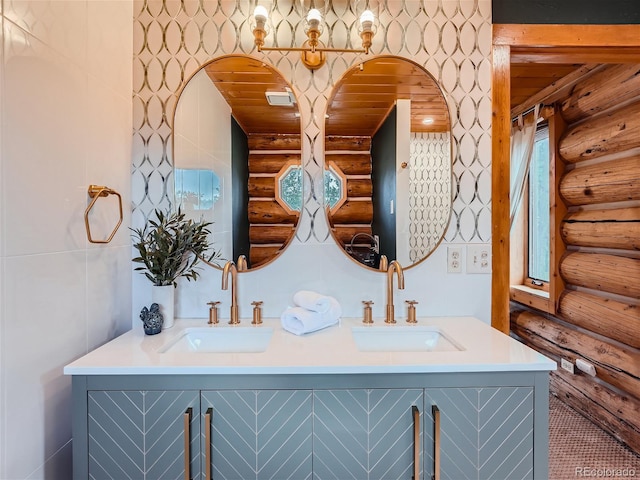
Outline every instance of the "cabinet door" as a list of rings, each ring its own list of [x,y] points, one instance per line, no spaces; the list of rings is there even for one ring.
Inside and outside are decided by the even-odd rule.
[[[145,480],[198,478],[200,470],[199,453],[200,422],[199,415],[199,391],[89,391],[88,396],[88,431],[89,479],[138,479]],[[191,469],[185,475],[186,465]]]
[[[286,479],[303,480],[311,478],[312,464],[312,391],[298,390],[240,390],[236,391],[203,391],[201,401],[203,429],[202,450],[205,454],[203,471],[205,479],[228,480],[282,480]]]
[[[476,479],[480,480],[533,479],[533,389],[529,387],[492,387],[488,388],[447,388],[426,390],[424,414],[425,424],[425,479],[431,478],[437,468],[434,464],[435,451],[440,451],[440,480]],[[435,425],[436,421],[433,406],[437,407],[440,416],[439,435],[436,434]],[[439,436],[439,444],[434,440]]]
[[[418,478],[421,478],[421,448],[417,448],[415,433],[421,422],[419,409],[423,403],[423,389],[355,389],[351,390],[314,390],[313,438],[313,457],[314,479],[369,480],[410,479],[414,477],[417,457]]]

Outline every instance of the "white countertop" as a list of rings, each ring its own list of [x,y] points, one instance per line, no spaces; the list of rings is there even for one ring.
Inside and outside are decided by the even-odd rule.
[[[131,375],[244,374],[346,374],[470,372],[546,371],[557,369],[555,362],[473,317],[432,317],[419,319],[418,325],[436,327],[461,347],[462,351],[426,352],[362,352],[357,350],[350,328],[363,326],[361,319],[342,319],[340,325],[302,336],[296,336],[282,329],[279,319],[265,319],[263,326],[251,327],[250,320],[243,320],[241,326],[255,328],[271,327],[275,330],[266,351],[261,353],[205,353],[197,352],[175,353],[159,353],[163,348],[184,334],[185,328],[204,327],[213,329],[221,327],[207,325],[207,319],[188,320],[178,319],[173,327],[153,336],[146,336],[140,327],[128,332],[66,366],[63,372],[68,375]],[[387,325],[377,318],[374,326],[392,329],[406,323],[401,319],[397,325]]]

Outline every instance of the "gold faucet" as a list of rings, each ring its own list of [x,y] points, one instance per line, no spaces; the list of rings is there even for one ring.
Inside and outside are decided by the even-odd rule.
[[[379,268],[380,271],[386,271],[388,268],[388,259],[386,255],[382,254],[380,257]]]
[[[231,272],[231,296],[230,319],[229,324],[236,325],[240,323],[238,312],[237,295],[237,275],[238,271],[233,261],[227,261],[223,268],[222,279],[222,290],[228,290],[228,277]]]
[[[402,266],[394,259],[389,265],[387,272],[387,297],[386,316],[385,323],[392,324],[396,323],[394,317],[393,288],[393,276],[394,270],[397,275],[398,289],[404,289],[404,276]]]
[[[240,254],[238,258],[236,265],[239,272],[248,270],[247,262],[247,258],[244,254]]]

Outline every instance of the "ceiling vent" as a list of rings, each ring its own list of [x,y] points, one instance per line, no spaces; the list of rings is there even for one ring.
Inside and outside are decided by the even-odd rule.
[[[266,91],[265,95],[269,104],[275,106],[293,106],[295,103],[295,98],[292,91],[288,88],[283,92],[276,92]]]

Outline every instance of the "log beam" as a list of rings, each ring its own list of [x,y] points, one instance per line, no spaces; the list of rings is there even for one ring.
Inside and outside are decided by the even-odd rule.
[[[562,344],[557,343],[544,328],[540,328],[534,323],[528,322],[528,316],[532,315],[543,318],[529,312],[519,311],[511,313],[511,324],[512,332],[523,340],[527,345],[543,354],[556,359],[564,358],[573,362],[578,358],[588,361],[595,365],[597,377],[603,381],[630,394],[640,400],[640,379],[636,378],[621,370],[606,363],[599,362],[573,350]]]
[[[568,129],[560,141],[559,150],[562,157],[566,162],[575,163],[640,147],[640,102],[636,102],[609,112],[609,113],[582,122]]]
[[[564,256],[560,264],[560,274],[567,284],[615,294],[640,300],[640,281],[629,281],[633,279],[640,279],[640,260],[616,255],[594,253],[572,252]]]
[[[301,150],[301,134],[248,134],[248,145],[250,150],[257,150],[261,151],[270,150]]]
[[[559,315],[567,322],[590,331],[620,342],[635,348],[640,348],[640,313],[638,307],[632,304],[605,298],[585,292],[566,290],[560,298],[559,307]]]
[[[606,66],[581,82],[572,89],[571,95],[562,102],[562,113],[565,120],[570,124],[602,112],[611,108],[629,101],[637,97],[640,90],[640,64],[615,64]]]
[[[560,231],[563,241],[568,245],[629,250],[640,250],[640,207],[602,210],[582,210],[567,214],[562,222]]]
[[[580,355],[592,363],[618,370],[633,378],[637,381],[640,380],[640,350],[598,338],[586,332],[575,330],[536,314],[529,312],[513,312],[511,316],[512,323],[516,326],[531,332],[556,345],[567,353],[571,353],[574,357]]]
[[[325,137],[325,152],[339,151],[344,150],[349,151],[370,152],[371,142],[371,136],[347,136],[329,135]]]
[[[325,164],[327,164],[332,160],[338,168],[346,175],[370,175],[372,170],[371,157],[369,153],[329,153],[325,154]]]
[[[560,188],[560,193],[567,204],[574,206],[619,202],[633,200],[640,200],[640,156],[635,156],[628,158],[620,159],[572,169],[561,179]],[[638,132],[640,140],[640,129]]]
[[[251,174],[275,174],[279,172],[283,166],[290,162],[300,163],[301,156],[300,153],[274,153],[270,154],[260,153],[250,153],[248,162],[249,172]]]

